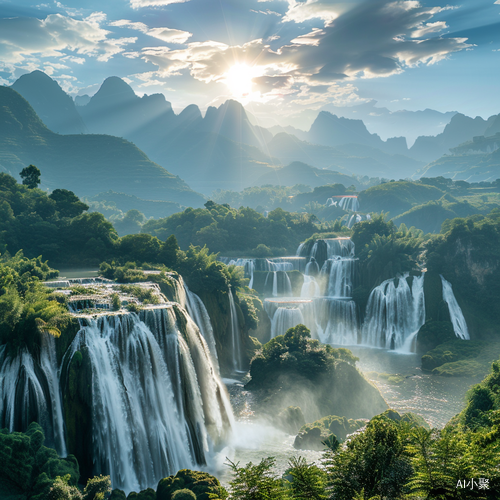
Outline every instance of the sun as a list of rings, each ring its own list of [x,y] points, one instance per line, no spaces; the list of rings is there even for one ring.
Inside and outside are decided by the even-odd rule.
[[[250,96],[252,93],[252,79],[257,75],[255,69],[243,63],[233,65],[224,75],[223,81],[234,97],[244,98]]]

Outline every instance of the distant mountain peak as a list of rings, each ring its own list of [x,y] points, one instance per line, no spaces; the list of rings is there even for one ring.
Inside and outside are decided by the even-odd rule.
[[[125,102],[139,99],[130,85],[120,78],[115,76],[112,76],[105,79],[98,91],[91,99],[89,103],[90,106],[105,103],[109,106],[121,102]]]
[[[52,131],[64,134],[69,134],[82,133],[86,131],[85,126],[75,107],[73,99],[60,87],[59,83],[43,72],[38,70],[21,76],[12,86],[13,89],[24,97],[29,102],[46,126]]]

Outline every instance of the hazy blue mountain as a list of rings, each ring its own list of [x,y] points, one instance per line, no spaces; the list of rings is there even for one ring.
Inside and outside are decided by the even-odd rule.
[[[423,135],[437,135],[442,132],[446,125],[457,112],[453,111],[443,113],[435,110],[429,109],[413,111],[402,109],[403,110],[391,111],[385,107],[378,107],[375,100],[352,106],[335,106],[331,104],[325,105],[321,110],[328,111],[340,117],[362,120],[368,129],[384,138],[394,137],[404,133],[410,144],[414,142],[417,137]]]
[[[123,139],[104,135],[60,135],[51,131],[44,125],[28,102],[12,88],[0,87],[0,170],[17,177],[21,169],[30,164],[36,165],[42,172],[42,187],[51,189],[62,188],[71,190],[80,196],[91,196],[108,189],[134,195],[144,199],[171,201],[184,205],[199,206],[205,201],[202,195],[191,190],[184,181],[153,162],[133,144]]]
[[[429,164],[422,170],[418,172],[417,176],[434,177],[441,176],[451,178],[455,180],[464,180],[468,182],[493,181],[500,178],[500,132],[491,137],[485,137],[477,136],[471,141],[466,142],[451,150],[452,154],[444,156]]]
[[[169,102],[165,98],[163,94],[146,95],[141,98],[135,94],[132,88],[124,81],[117,77],[109,77],[103,83],[98,91],[85,106],[80,106],[76,109],[82,116],[90,132],[95,133],[112,135],[130,140],[140,147],[144,148],[143,140],[150,143],[161,140],[166,131],[174,127],[175,115]]]
[[[470,140],[474,137],[484,135],[489,126],[494,124],[495,119],[495,115],[486,120],[480,117],[472,118],[457,112],[452,118],[442,133],[435,136],[422,136],[417,138],[414,145],[410,148],[410,153],[413,157],[426,162],[436,160],[443,155],[448,154],[451,148],[455,147],[462,143]]]
[[[77,134],[86,132],[86,128],[82,119],[76,109],[73,99],[61,88],[57,82],[41,71],[36,71],[21,76],[11,87],[24,97],[31,105],[44,124],[52,131],[63,134]]]
[[[257,182],[257,185],[262,185],[269,184],[273,185],[292,186],[298,184],[303,184],[315,187],[333,184],[342,184],[347,187],[353,185],[359,190],[359,183],[354,177],[341,173],[326,169],[319,169],[298,161],[296,161],[284,167],[276,168],[260,177]]]
[[[416,170],[423,167],[423,163],[402,155],[392,155],[373,147],[356,144],[341,145],[334,148],[302,141],[293,135],[281,132],[275,135],[267,145],[269,154],[280,159],[284,165],[294,161],[300,161],[321,168],[328,168],[350,174],[366,175],[370,177],[400,178],[413,175]]]

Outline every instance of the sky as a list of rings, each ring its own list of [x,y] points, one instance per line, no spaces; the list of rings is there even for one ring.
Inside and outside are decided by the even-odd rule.
[[[122,0],[54,1],[0,0],[0,85],[10,85],[23,74],[39,69],[50,75],[71,95],[95,94],[105,77],[120,76],[140,95],[162,92],[177,112],[193,102],[203,110],[210,105],[218,106],[230,97],[239,100],[268,126],[273,122],[296,124],[298,118],[326,106],[353,106],[371,101],[392,111],[434,109],[440,111],[458,111],[468,115],[486,117],[500,112],[500,0],[425,1],[405,0]]]

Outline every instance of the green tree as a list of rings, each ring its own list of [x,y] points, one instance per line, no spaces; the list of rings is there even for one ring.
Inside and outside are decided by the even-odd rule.
[[[230,482],[230,494],[232,499],[237,500],[285,500],[290,499],[290,490],[286,487],[286,483],[279,477],[273,469],[276,461],[273,457],[264,458],[257,466],[250,462],[245,467],[240,467],[239,463],[227,462],[233,473],[233,478]]]
[[[90,207],[81,201],[72,191],[64,189],[55,189],[48,197],[56,203],[56,209],[59,213],[61,217],[67,217],[72,218],[80,215]]]
[[[303,457],[291,457],[289,461],[286,475],[290,476],[290,480],[293,499],[300,500],[322,500],[327,498],[326,490],[327,478],[325,471],[319,468],[317,465],[308,463]]]
[[[40,179],[41,173],[39,169],[35,166],[30,164],[28,167],[23,168],[20,174],[22,180],[22,184],[24,185],[29,189],[33,189],[37,187],[40,183]]]

